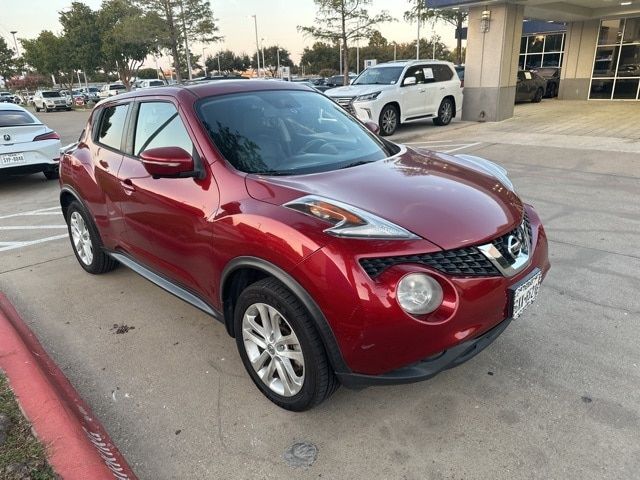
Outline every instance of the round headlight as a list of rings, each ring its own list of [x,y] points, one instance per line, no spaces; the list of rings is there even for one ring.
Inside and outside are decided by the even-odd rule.
[[[404,276],[397,285],[397,299],[399,304],[403,310],[410,314],[417,315],[423,315],[432,312],[438,308],[442,302],[443,298],[443,292],[439,283],[434,279],[426,274],[418,273],[412,273]]]

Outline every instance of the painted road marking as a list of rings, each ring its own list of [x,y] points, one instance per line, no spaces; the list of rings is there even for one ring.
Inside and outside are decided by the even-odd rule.
[[[10,241],[0,241],[0,252],[12,250],[29,246],[62,239],[67,238],[69,234],[65,234],[53,235],[41,238],[31,239],[30,238]],[[0,216],[0,220],[9,219],[16,219],[22,217],[34,217],[52,215],[62,216],[62,212],[59,206],[21,212]],[[25,231],[26,236],[28,231],[50,230],[56,230],[67,229],[66,224],[47,224],[43,225],[0,225],[0,231]]]
[[[462,142],[451,140],[432,140],[434,141],[416,142],[404,143],[407,145],[428,149],[444,153],[450,153],[479,145],[483,142]]]

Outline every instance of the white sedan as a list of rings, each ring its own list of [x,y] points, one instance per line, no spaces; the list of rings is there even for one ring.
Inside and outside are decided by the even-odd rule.
[[[61,144],[59,135],[27,110],[17,104],[1,103],[0,108],[0,175],[21,174],[26,174],[42,172],[47,179],[57,179]]]

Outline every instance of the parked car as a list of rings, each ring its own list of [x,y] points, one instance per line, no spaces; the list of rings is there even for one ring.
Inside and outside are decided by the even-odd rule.
[[[8,103],[0,105],[0,175],[36,173],[41,171],[48,180],[58,178],[58,169],[60,152],[60,138],[57,133],[43,123],[31,113],[21,106]]]
[[[126,88],[123,84],[119,83],[115,83],[111,84],[107,84],[102,87],[97,95],[102,99],[107,98],[122,93],[126,92]]]
[[[325,85],[331,88],[342,86],[344,86],[344,75],[335,75],[334,76],[328,77],[325,82]],[[350,83],[357,78],[357,74],[349,73],[348,75],[349,83]]]
[[[154,87],[165,86],[166,82],[162,80],[158,79],[152,79],[150,80],[146,79],[144,80],[140,80],[136,82],[135,81],[134,87],[137,89],[149,88]]]
[[[247,372],[260,391],[278,406],[295,411],[311,408],[329,397],[340,384],[353,388],[419,381],[466,361],[487,346],[532,303],[549,268],[546,236],[536,211],[520,199],[502,167],[472,155],[449,156],[393,144],[373,134],[375,123],[362,124],[324,95],[290,82],[243,80],[134,91],[102,102],[94,109],[76,146],[65,151],[61,163],[61,206],[68,225],[72,248],[81,267],[92,275],[108,272],[120,263],[222,322],[235,341]]]
[[[85,102],[92,102],[96,103],[101,100],[99,95],[100,89],[96,87],[84,87],[79,90],[81,91],[85,98]]]
[[[465,66],[463,65],[455,65],[455,69],[459,79],[460,79],[460,84],[463,89],[464,87],[464,82]]]
[[[552,98],[557,97],[558,95],[560,79],[560,73],[561,69],[557,67],[543,67],[536,70],[537,74],[546,79],[545,97]]]
[[[3,92],[0,92],[0,103],[14,103],[14,95],[10,92],[5,92],[7,91]]]
[[[517,73],[516,95],[514,100],[517,102],[521,102],[530,101],[534,103],[539,103],[545,95],[546,89],[546,79],[539,75],[535,72],[530,70],[522,70]]]
[[[53,110],[71,110],[72,104],[71,97],[62,95],[60,91],[52,90],[39,90],[34,93],[33,101],[36,112],[43,110],[46,112]]]
[[[400,124],[432,118],[435,125],[448,125],[461,109],[463,98],[459,79],[451,62],[421,60],[419,61],[399,61],[379,64],[364,71],[349,85],[328,90],[326,94],[361,120],[377,122],[380,126],[380,135],[392,135]]]

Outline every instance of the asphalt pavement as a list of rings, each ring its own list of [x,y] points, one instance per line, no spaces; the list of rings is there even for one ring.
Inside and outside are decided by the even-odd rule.
[[[640,470],[640,276],[640,153],[638,140],[616,136],[613,127],[597,147],[586,127],[568,129],[565,136],[557,128],[531,133],[524,126],[533,110],[561,105],[548,100],[537,106],[517,105],[515,119],[497,124],[455,123],[448,127],[434,127],[430,123],[402,128],[392,140],[412,142],[416,147],[480,155],[506,166],[522,199],[536,206],[548,231],[552,269],[535,304],[492,345],[469,362],[423,383],[401,386],[371,388],[358,392],[341,389],[320,407],[305,413],[288,413],[265,400],[245,373],[234,344],[222,325],[122,267],[103,276],[89,276],[77,264],[67,238],[41,239],[64,235],[63,220],[57,208],[58,185],[38,175],[0,179],[0,286],[91,407],[141,479],[295,478],[358,479],[633,479]],[[63,136],[63,143],[74,142],[86,122],[87,113],[63,112],[38,115]],[[298,442],[306,445],[294,451],[316,458],[310,466],[294,468],[290,447]],[[583,122],[590,105],[574,117],[540,115],[540,122]],[[625,113],[625,122],[640,124],[640,112]],[[615,112],[616,103],[605,102]]]

